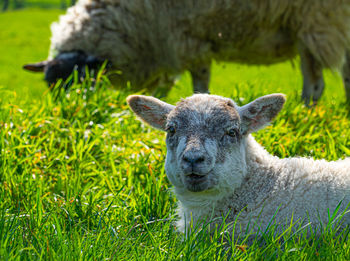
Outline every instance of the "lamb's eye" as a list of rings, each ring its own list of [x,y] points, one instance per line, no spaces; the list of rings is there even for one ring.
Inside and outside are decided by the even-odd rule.
[[[228,135],[235,138],[238,136],[238,132],[236,128],[231,128],[227,130],[226,133]]]
[[[176,132],[176,130],[174,126],[170,126],[166,128],[166,130],[170,136],[174,135]]]

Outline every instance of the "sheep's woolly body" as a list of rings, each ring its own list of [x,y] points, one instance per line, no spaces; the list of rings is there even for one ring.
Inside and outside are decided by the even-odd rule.
[[[293,58],[297,53],[298,43],[306,47],[324,68],[340,68],[350,43],[350,0],[272,0],[268,1],[252,0],[209,0],[199,1],[195,0],[177,1],[149,0],[81,0],[68,10],[66,14],[60,17],[60,21],[52,25],[51,57],[59,52],[81,49],[90,54],[110,59],[117,69],[122,70],[126,78],[137,84],[146,84],[152,82],[161,74],[175,74],[203,63],[209,63],[211,59],[234,61],[257,64],[269,64]]]
[[[176,193],[180,200],[178,211],[180,219],[178,225],[182,231],[189,227],[190,220],[194,221],[194,224],[202,218],[204,222],[208,218],[219,224],[228,213],[227,222],[238,220],[236,232],[244,232],[250,222],[250,227],[255,224],[255,232],[259,228],[263,231],[267,228],[272,218],[277,214],[274,221],[282,227],[290,224],[290,220],[317,225],[321,222],[328,223],[328,213],[332,214],[338,205],[342,201],[339,212],[344,211],[350,201],[350,159],[333,162],[328,162],[324,160],[316,160],[305,158],[292,158],[280,159],[271,155],[257,143],[251,135],[246,138],[246,152],[247,174],[243,181],[242,186],[233,192],[223,191],[221,195],[216,195],[218,200],[205,196],[201,198],[190,194]],[[346,215],[343,221],[348,224],[350,220],[350,216]],[[192,201],[195,197],[197,202]]]

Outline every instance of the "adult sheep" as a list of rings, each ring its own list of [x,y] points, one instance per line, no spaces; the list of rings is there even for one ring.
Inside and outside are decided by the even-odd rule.
[[[96,63],[101,59],[108,59],[121,74],[115,74],[112,80],[118,85],[129,81],[134,87],[151,89],[162,84],[168,91],[172,84],[171,77],[188,69],[192,74],[194,92],[207,92],[210,75],[210,65],[212,60],[238,62],[250,64],[271,64],[292,59],[299,53],[301,60],[301,67],[304,79],[302,97],[306,104],[319,99],[324,89],[322,70],[326,68],[342,70],[347,98],[350,102],[350,63],[349,59],[350,35],[350,0],[265,0],[202,0],[169,0],[80,0],[61,17],[58,23],[53,23],[49,61],[25,66],[29,70],[43,71],[53,73],[48,79],[53,79],[68,75],[74,67],[74,59],[65,59],[65,54],[76,55],[76,51],[82,51],[86,58],[96,57]],[[77,66],[85,66],[84,62]],[[50,66],[56,66],[53,70]]]
[[[166,143],[167,151],[165,169],[179,202],[178,214],[180,218],[178,225],[181,231],[190,227],[190,221],[195,225],[200,221],[212,220],[220,225],[223,216],[227,216],[226,222],[237,221],[236,232],[241,232],[254,225],[255,231],[259,228],[263,231],[276,221],[278,231],[293,220],[304,224],[310,222],[314,226],[327,223],[331,214],[337,209],[339,203],[343,201],[338,210],[338,214],[343,212],[350,201],[350,159],[331,162],[306,158],[290,158],[280,159],[269,154],[250,134],[264,127],[279,113],[286,99],[280,94],[274,94],[261,97],[242,107],[237,106],[231,99],[205,94],[196,94],[181,101],[175,107],[152,97],[137,95],[127,97],[131,108],[142,120],[156,128],[167,131]],[[350,223],[350,215],[346,214],[343,220],[345,225]]]

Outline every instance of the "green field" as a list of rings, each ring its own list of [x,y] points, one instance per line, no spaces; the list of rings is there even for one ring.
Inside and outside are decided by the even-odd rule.
[[[0,73],[0,87],[9,90],[14,91],[22,98],[27,99],[41,99],[43,94],[47,90],[46,85],[41,74],[33,74],[22,70],[22,66],[27,63],[35,62],[47,59],[48,53],[50,30],[50,23],[58,18],[58,15],[63,12],[59,10],[45,10],[35,9],[28,11],[16,11],[0,13],[0,26],[1,24],[0,37],[1,41],[0,46],[0,68],[2,69]]]
[[[21,67],[25,63],[38,61],[46,58],[49,45],[49,25],[62,12],[58,10],[21,10],[0,14],[0,87],[0,260],[35,260],[39,259],[78,260],[227,260],[231,254],[235,259],[250,260],[288,259],[307,260],[350,259],[350,241],[345,234],[328,227],[322,228],[323,234],[316,236],[306,237],[307,227],[294,234],[288,228],[283,235],[268,234],[248,244],[244,239],[230,238],[224,233],[209,235],[202,230],[185,239],[174,226],[176,202],[164,171],[165,146],[164,133],[150,128],[137,120],[126,105],[125,99],[130,92],[112,90],[102,76],[95,89],[91,90],[89,82],[74,86],[69,93],[48,92],[42,76],[23,71]],[[298,61],[266,67],[251,67],[233,64],[213,64],[211,93],[233,98],[240,106],[262,95],[277,92],[286,93],[288,101],[273,124],[253,135],[270,152],[280,157],[303,156],[333,160],[350,156],[350,128],[349,109],[345,104],[345,94],[340,80],[336,73],[326,72],[326,91],[317,107],[309,109],[303,106],[300,99],[302,81]],[[186,72],[178,81],[165,100],[172,103],[192,94],[190,78]]]

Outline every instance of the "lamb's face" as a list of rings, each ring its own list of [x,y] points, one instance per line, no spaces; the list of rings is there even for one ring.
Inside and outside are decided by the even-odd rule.
[[[128,97],[128,102],[133,111],[146,122],[156,128],[167,131],[167,154],[165,166],[167,175],[172,183],[181,193],[185,190],[198,193],[210,190],[211,195],[225,191],[233,191],[241,185],[247,169],[245,140],[247,135],[262,128],[272,120],[282,108],[285,101],[284,94],[274,94],[261,97],[242,107],[236,106],[232,100],[217,96],[205,94],[196,94],[179,102],[176,107],[152,97],[137,95]]]
[[[219,189],[235,188],[239,186],[245,174],[246,167],[245,160],[245,152],[243,142],[244,137],[241,132],[240,123],[240,117],[236,107],[232,100],[216,96],[206,95],[195,95],[178,103],[175,109],[170,112],[167,118],[166,128],[167,134],[166,142],[167,146],[167,154],[165,168],[168,177],[175,187],[186,189],[193,192],[198,192],[211,189]]]

